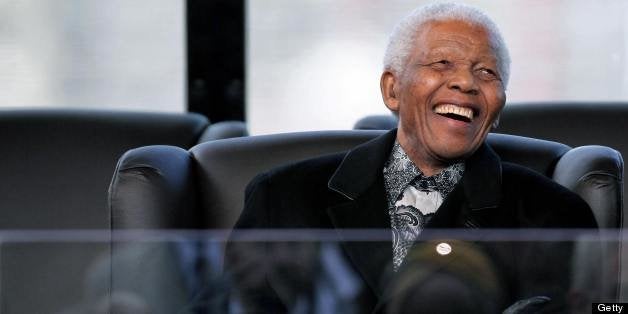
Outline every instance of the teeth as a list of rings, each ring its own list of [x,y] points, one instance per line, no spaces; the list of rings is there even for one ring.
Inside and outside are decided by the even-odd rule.
[[[435,112],[439,114],[454,114],[468,118],[470,120],[472,120],[473,116],[473,110],[469,108],[461,107],[458,106],[453,104],[442,104],[444,105],[440,105],[435,108]]]

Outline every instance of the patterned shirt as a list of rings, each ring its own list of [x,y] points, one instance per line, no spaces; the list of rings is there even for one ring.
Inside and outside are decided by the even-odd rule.
[[[393,236],[393,267],[396,272],[403,261],[409,249],[424,227],[459,181],[465,169],[463,162],[452,164],[437,174],[429,177],[425,176],[411,160],[399,143],[395,140],[390,156],[383,169],[384,181]]]

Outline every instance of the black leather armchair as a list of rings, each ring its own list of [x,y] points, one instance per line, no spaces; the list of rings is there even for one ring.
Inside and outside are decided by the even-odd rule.
[[[329,153],[347,150],[384,132],[378,131],[353,130],[292,133],[220,140],[198,145],[189,150],[166,146],[149,146],[130,150],[120,159],[110,187],[109,200],[112,216],[112,229],[117,230],[142,229],[185,229],[232,228],[243,207],[244,187],[257,173],[281,164]],[[604,228],[617,228],[621,227],[622,209],[623,160],[616,150],[600,146],[588,146],[572,148],[560,143],[503,134],[489,134],[488,142],[500,156],[504,160],[524,165],[553,179],[581,195],[592,207],[599,225]],[[605,249],[613,267],[605,270],[606,285],[602,292],[605,297],[612,299],[616,294],[618,256],[616,243]],[[115,280],[120,278],[113,267],[113,290],[117,289]]]
[[[231,228],[239,215],[243,205],[243,192],[246,185],[257,173],[282,164],[334,152],[346,150],[383,133],[383,131],[329,131],[280,134],[218,140],[198,145],[189,150],[168,146],[149,146],[130,150],[120,159],[110,187],[109,199],[113,229],[212,228]],[[591,206],[601,228],[617,228],[621,227],[622,207],[623,159],[617,151],[603,146],[586,146],[574,148],[559,143],[505,134],[489,134],[488,142],[503,160],[521,164],[545,175],[581,195]]]

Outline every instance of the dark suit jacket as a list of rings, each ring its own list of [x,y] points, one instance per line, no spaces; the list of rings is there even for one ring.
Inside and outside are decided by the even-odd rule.
[[[391,229],[382,171],[396,137],[396,129],[348,152],[321,157],[278,168],[259,175],[247,186],[244,210],[236,225],[236,229],[263,228],[293,228],[336,229],[341,237],[352,229]],[[545,177],[521,166],[501,161],[488,144],[483,144],[466,162],[465,172],[459,184],[447,198],[427,225],[426,230],[442,228],[596,228],[595,219],[587,204],[576,195]],[[483,249],[483,253],[494,261],[501,288],[499,306],[507,305],[517,300],[539,294],[554,295],[567,289],[569,272],[568,258],[570,247],[527,246],[522,243],[507,245],[502,244]],[[392,255],[392,242],[346,242],[341,245],[351,263],[364,280],[369,307],[390,299],[386,294],[390,286]],[[230,244],[227,250],[227,267],[234,266],[237,273],[243,271],[241,260],[247,255]],[[271,278],[277,273],[271,270],[266,279],[271,286],[282,278]],[[254,268],[256,273],[267,272],[259,263]],[[544,256],[550,251],[557,253],[559,259]],[[545,263],[541,268],[537,262]],[[526,264],[522,258],[533,264]]]

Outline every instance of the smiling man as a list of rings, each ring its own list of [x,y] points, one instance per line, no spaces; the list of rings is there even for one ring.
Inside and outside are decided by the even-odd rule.
[[[384,61],[381,88],[384,104],[399,116],[398,128],[347,152],[313,159],[275,169],[257,176],[247,188],[244,210],[235,229],[262,228],[299,228],[334,229],[341,234],[350,229],[389,229],[391,236],[388,242],[342,243],[342,253],[363,282],[367,310],[386,310],[386,304],[395,304],[395,274],[405,274],[409,268],[422,268],[412,263],[413,256],[423,256],[421,234],[426,230],[436,228],[596,228],[595,219],[587,205],[579,197],[541,175],[520,166],[502,161],[485,142],[489,130],[494,126],[505,103],[510,61],[507,49],[495,24],[482,11],[465,5],[444,3],[420,7],[400,22],[391,35]],[[489,283],[454,284],[436,289],[437,293],[425,295],[418,285],[412,300],[428,300],[409,311],[413,313],[429,312],[428,308],[444,312],[459,312],[458,306],[473,306],[458,299],[467,293],[476,294],[468,300],[480,300],[482,311],[492,312],[505,310],[509,313],[546,310],[564,310],[567,303],[570,247],[563,245],[520,245],[478,248],[474,246],[440,244],[454,255],[463,253],[475,258],[461,269],[476,263],[481,271],[462,275],[475,279],[480,273]],[[232,269],[237,282],[248,282],[240,291],[245,308],[268,309],[273,312],[293,311],[299,305],[284,284],[290,272],[278,272],[269,252],[267,260],[247,261],[247,250],[232,243],[228,248],[228,266]],[[493,287],[483,294],[482,287]],[[295,254],[293,263],[300,264]],[[447,282],[435,280],[428,284]]]

